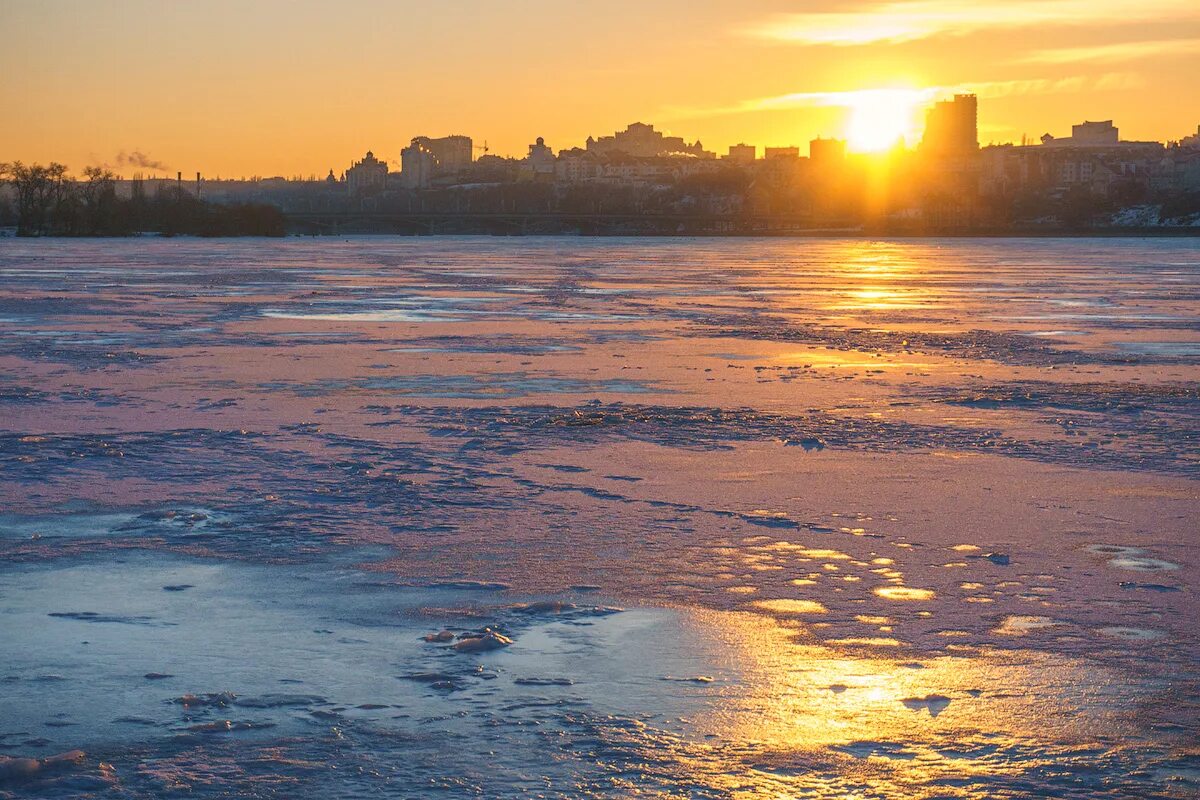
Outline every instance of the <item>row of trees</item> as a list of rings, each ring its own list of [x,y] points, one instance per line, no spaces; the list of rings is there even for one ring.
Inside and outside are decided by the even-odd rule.
[[[127,198],[118,194],[116,176],[101,167],[87,167],[80,178],[71,177],[66,166],[56,163],[47,164],[0,163],[0,186],[9,186],[11,202],[0,203],[0,224],[16,225],[18,236],[122,236],[152,232],[168,235],[233,236],[245,235],[280,236],[285,232],[285,217],[276,207],[261,204],[219,205],[203,202],[177,187],[161,190],[151,198],[135,190]]]

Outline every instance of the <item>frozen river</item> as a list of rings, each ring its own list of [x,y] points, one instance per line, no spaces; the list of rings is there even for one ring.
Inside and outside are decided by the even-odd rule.
[[[1200,796],[1200,242],[1179,240],[748,240],[367,239],[252,241],[0,241],[0,797],[208,797],[1183,798]]]

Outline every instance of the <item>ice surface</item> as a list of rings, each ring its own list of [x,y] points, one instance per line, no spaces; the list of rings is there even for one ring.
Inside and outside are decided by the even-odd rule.
[[[1200,511],[1200,250],[1193,241],[539,240],[354,238],[343,241],[0,241],[0,797],[375,797],[1188,797],[1200,794],[1200,641],[1195,538]]]

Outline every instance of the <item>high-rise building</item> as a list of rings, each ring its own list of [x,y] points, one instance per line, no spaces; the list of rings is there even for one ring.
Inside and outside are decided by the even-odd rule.
[[[827,139],[819,137],[810,141],[810,160],[814,165],[825,166],[839,166],[845,161],[846,149],[846,141],[831,138]]]
[[[401,154],[401,164],[400,185],[410,189],[425,188],[430,185],[437,167],[437,160],[433,153],[418,139],[413,139],[409,147],[402,149]]]
[[[975,95],[967,94],[955,95],[954,100],[937,102],[927,115],[925,131],[920,148],[922,152],[933,155],[948,156],[969,155],[977,152],[979,148],[977,125],[977,99]]]
[[[429,186],[434,177],[455,175],[469,168],[473,162],[473,141],[469,136],[453,135],[448,137],[434,138],[423,136],[414,137],[409,146],[401,150],[401,185],[407,188],[424,188]]]
[[[436,170],[438,174],[447,175],[455,174],[469,168],[473,161],[473,142],[470,137],[461,135],[453,135],[445,137],[433,138],[422,136],[417,137],[412,140],[412,144],[419,144],[436,158]]]

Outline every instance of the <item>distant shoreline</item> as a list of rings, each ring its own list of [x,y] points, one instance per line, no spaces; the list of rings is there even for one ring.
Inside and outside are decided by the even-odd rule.
[[[848,221],[824,225],[790,215],[741,216],[670,214],[528,214],[519,212],[464,214],[442,212],[358,213],[284,212],[287,233],[317,236],[357,234],[427,235],[562,236],[612,236],[813,238],[818,237],[860,238],[1005,238],[1067,238],[1090,237],[1119,238],[1155,238],[1200,237],[1200,225],[1077,225],[1021,223],[1011,225],[979,224],[930,224],[917,221],[897,220],[860,223]]]
[[[284,238],[320,239],[389,237],[419,239],[458,238],[466,237],[483,238],[503,238],[610,239],[621,238],[644,239],[928,239],[1185,239],[1200,238],[1200,230],[1166,231],[1150,230],[1146,231],[1078,232],[1063,231],[993,232],[951,232],[833,231],[718,233],[688,232],[673,233],[659,232],[617,232],[609,233],[541,232],[503,234],[479,231],[464,231],[426,234],[379,232],[350,232],[331,234],[312,234],[290,233]],[[247,238],[243,237],[188,237],[193,238]]]
[[[812,229],[808,230],[725,232],[681,231],[612,231],[602,232],[556,231],[499,232],[483,230],[460,230],[429,233],[370,230],[351,230],[339,232],[314,233],[291,230],[279,236],[241,235],[202,236],[190,234],[166,235],[154,232],[138,233],[126,236],[79,235],[75,236],[49,235],[22,237],[0,229],[0,240],[95,240],[166,239],[231,240],[253,238],[325,239],[390,237],[420,239],[466,237],[511,238],[564,238],[597,239],[628,238],[771,239],[1146,239],[1150,238],[1179,239],[1200,238],[1200,227],[1164,228],[1160,227],[1075,230],[1039,228],[1024,229],[950,230],[842,229]]]

